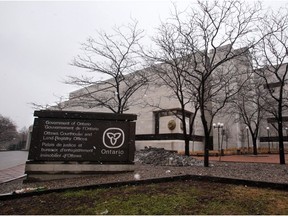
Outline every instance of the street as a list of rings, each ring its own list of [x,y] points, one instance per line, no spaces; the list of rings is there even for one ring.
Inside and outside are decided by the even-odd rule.
[[[18,165],[23,164],[25,163],[28,157],[28,151],[0,151],[0,170],[2,170],[13,167]]]

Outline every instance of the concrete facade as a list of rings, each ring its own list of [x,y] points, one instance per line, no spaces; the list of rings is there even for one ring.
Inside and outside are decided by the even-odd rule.
[[[136,131],[136,150],[151,146],[163,148],[180,152],[184,152],[184,141],[181,137],[182,132],[180,120],[173,114],[169,114],[169,110],[175,111],[181,107],[178,100],[172,96],[172,91],[157,81],[149,84],[148,88],[144,87],[138,90],[136,94],[130,99],[138,102],[128,108],[130,109],[126,113],[137,114]],[[218,130],[218,128],[212,129],[211,136],[213,139],[213,150],[226,149],[237,149],[247,147],[249,135],[247,133],[245,125],[240,122],[236,122],[237,116],[232,116],[222,112],[215,116],[213,123],[217,124],[218,122],[224,124],[223,128]],[[77,98],[88,93],[95,92],[95,95],[101,91],[101,87],[94,85],[87,88],[80,89],[70,94],[70,99],[66,102],[65,109],[75,111],[112,112],[107,109],[102,107],[96,107],[90,108],[89,104],[81,103]],[[193,137],[190,142],[190,151],[204,151],[204,133],[202,123],[198,112],[193,128]],[[226,63],[222,67],[223,70],[233,71],[233,73],[240,73],[252,70],[251,65],[247,56],[241,56]],[[193,106],[191,105],[186,107],[187,115],[193,115],[194,111]],[[259,137],[264,135],[266,131],[262,128]],[[169,128],[169,122],[175,124],[173,129]],[[237,88],[239,83],[235,82],[232,87]],[[250,139],[250,148],[253,142]],[[210,107],[213,109],[213,102]],[[164,109],[166,113],[161,113]],[[266,124],[262,127],[266,128]]]
[[[283,93],[283,109],[282,113],[283,119],[283,123],[282,121],[283,127],[284,149],[287,149],[288,139],[288,112],[287,103],[288,95],[287,76],[285,73],[287,74],[288,62],[280,66],[278,71],[276,71],[276,67],[266,67],[262,74],[265,74],[269,84],[269,88],[274,98],[273,100],[269,94],[268,95],[267,103],[273,113],[277,113],[277,103],[275,98],[279,98],[279,93],[281,82],[280,84],[280,79],[284,80]],[[258,147],[263,148],[269,148],[273,152],[277,152],[279,148],[278,143],[278,126],[275,117],[271,112],[265,113],[265,118],[260,128],[260,134],[259,138]],[[269,91],[266,82],[261,89],[264,91]],[[265,140],[268,138],[273,141],[268,142]]]
[[[155,113],[163,109],[167,110],[171,109],[172,110],[177,109],[180,107],[179,103],[176,98],[171,97],[171,93],[168,88],[164,86],[154,85],[149,85],[148,89],[144,88],[139,90],[136,95],[132,97],[132,101],[136,98],[141,98],[137,104],[131,107],[127,113],[136,114],[137,116],[136,126],[136,150],[142,149],[149,146],[163,148],[170,150],[176,150],[174,151],[184,152],[184,140],[181,140],[181,138],[165,139],[165,141],[161,135],[166,134],[172,134],[178,135],[183,133],[181,128],[181,124],[179,119],[175,115],[171,114],[164,115],[159,118],[159,126],[158,131],[160,138],[156,140],[155,139],[143,140],[137,136],[140,135],[148,136],[155,135],[155,119]],[[195,131],[194,134],[198,136],[202,136],[202,141],[196,140],[190,142],[190,147],[191,151],[203,151],[203,130],[201,124],[200,116],[198,114],[194,127]],[[65,109],[65,110],[78,111],[108,112],[110,111],[104,108],[96,107],[90,109],[80,106],[73,106]],[[168,128],[168,121],[174,120],[176,124],[174,129],[172,130]],[[85,89],[81,89],[71,93],[70,97],[75,97],[75,94],[80,94],[85,92]],[[192,113],[193,112],[192,106],[186,111]],[[69,100],[68,103],[72,103]]]

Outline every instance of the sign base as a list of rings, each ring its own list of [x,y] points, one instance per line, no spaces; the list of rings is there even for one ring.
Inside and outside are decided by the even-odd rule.
[[[42,181],[60,179],[66,178],[81,177],[88,175],[102,174],[105,173],[112,174],[110,173],[130,172],[134,172],[135,168],[134,164],[87,164],[83,163],[79,164],[73,163],[69,164],[60,162],[53,162],[31,163],[27,162],[25,168],[25,172],[27,175],[26,181]]]

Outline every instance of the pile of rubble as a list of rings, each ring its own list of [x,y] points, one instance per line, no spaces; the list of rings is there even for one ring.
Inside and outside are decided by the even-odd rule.
[[[192,157],[187,156],[185,155],[181,155],[173,151],[166,150],[163,148],[154,148],[150,147],[142,150],[136,151],[135,156],[135,162],[138,162],[142,164],[148,164],[164,166],[203,166],[203,161],[198,160]]]

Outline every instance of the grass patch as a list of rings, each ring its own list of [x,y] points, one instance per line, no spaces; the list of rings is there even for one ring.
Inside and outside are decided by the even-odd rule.
[[[227,184],[214,183],[194,181],[187,181],[167,182],[167,183],[132,186],[125,186],[117,188],[87,190],[71,191],[60,193],[55,193],[32,197],[28,197],[15,200],[0,201],[0,214],[64,214],[69,215],[73,214],[84,215],[104,214],[115,215],[124,215],[128,214],[133,215],[141,214],[143,215],[172,214],[176,215],[183,214],[224,214],[228,215],[235,214],[247,215],[264,214],[277,214],[288,215],[288,192],[275,190],[231,185]]]

